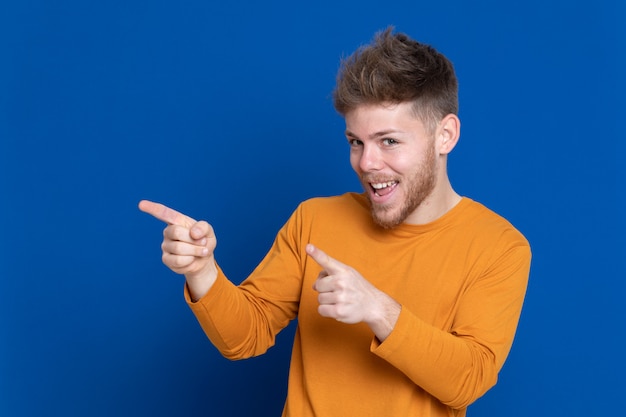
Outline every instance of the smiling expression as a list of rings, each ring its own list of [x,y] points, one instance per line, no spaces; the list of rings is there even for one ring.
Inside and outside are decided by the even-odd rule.
[[[410,102],[391,105],[366,105],[360,106],[346,114],[346,136],[350,144],[350,161],[361,182],[370,203],[372,216],[375,222],[383,228],[392,228],[404,222],[413,223],[416,211],[431,195],[437,184],[438,163],[434,135],[427,130],[421,120],[414,115]]]

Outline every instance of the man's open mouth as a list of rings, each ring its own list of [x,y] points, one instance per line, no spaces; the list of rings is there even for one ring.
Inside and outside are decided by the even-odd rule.
[[[397,181],[387,181],[389,182],[370,183],[370,185],[374,191],[374,193],[378,196],[384,196],[391,192],[395,187],[398,183]]]

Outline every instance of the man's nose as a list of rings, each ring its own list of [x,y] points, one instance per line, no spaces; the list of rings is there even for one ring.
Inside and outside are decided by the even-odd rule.
[[[375,146],[369,145],[364,145],[361,156],[359,162],[359,167],[363,172],[374,171],[381,169],[383,165],[383,161],[382,156],[379,149]]]

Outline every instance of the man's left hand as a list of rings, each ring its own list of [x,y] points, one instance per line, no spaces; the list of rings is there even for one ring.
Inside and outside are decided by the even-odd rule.
[[[355,269],[336,260],[311,244],[307,244],[306,253],[323,268],[312,288],[319,293],[318,297],[319,305],[318,310],[319,314],[325,317],[333,318],[341,322],[351,324],[362,322],[368,324],[381,342],[392,332],[401,310],[401,306],[387,294],[379,290],[368,281]]]

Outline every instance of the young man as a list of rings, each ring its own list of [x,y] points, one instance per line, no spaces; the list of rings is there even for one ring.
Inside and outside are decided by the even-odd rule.
[[[217,242],[212,227],[154,202],[141,201],[140,209],[167,223],[162,246],[164,264],[186,277],[185,298],[211,341],[228,358],[237,359],[262,354],[274,343],[275,335],[297,316],[298,325],[292,353],[287,398],[282,416],[395,416],[464,416],[466,407],[492,387],[511,347],[525,293],[530,264],[530,248],[525,238],[506,220],[453,190],[447,175],[447,157],[459,139],[457,83],[452,64],[435,50],[388,29],[342,63],[334,95],[335,108],[345,119],[352,166],[362,183],[365,193],[311,199],[301,204],[278,234],[267,256],[244,283],[235,287],[217,266],[213,254]]]

